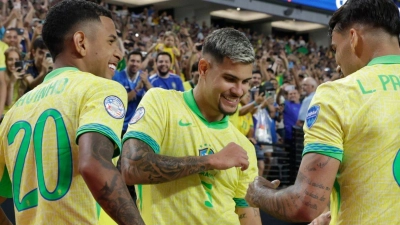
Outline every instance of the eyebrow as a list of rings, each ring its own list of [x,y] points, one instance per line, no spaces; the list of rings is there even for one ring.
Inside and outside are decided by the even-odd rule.
[[[111,38],[115,41],[117,38],[118,37],[113,34],[109,35],[110,39]]]

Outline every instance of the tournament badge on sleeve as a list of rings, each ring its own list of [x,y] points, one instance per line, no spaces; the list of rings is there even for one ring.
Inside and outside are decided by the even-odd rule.
[[[130,121],[129,120],[129,124],[134,124],[140,120],[144,115],[145,114],[145,110],[144,107],[141,107],[137,109],[134,115]]]
[[[320,106],[319,105],[315,105],[311,107],[310,107],[307,114],[306,118],[306,122],[307,126],[309,129],[313,126],[317,119],[319,114],[320,108]]]
[[[116,96],[107,96],[104,101],[104,105],[106,110],[110,116],[116,119],[120,119],[124,118],[125,114],[125,108],[123,103],[121,99]]]

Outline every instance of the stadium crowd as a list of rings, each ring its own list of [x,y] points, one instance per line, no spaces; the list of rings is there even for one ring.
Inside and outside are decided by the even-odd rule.
[[[313,40],[305,41],[302,36],[281,37],[235,27],[249,39],[255,50],[256,60],[253,66],[253,78],[250,83],[251,89],[247,99],[243,99],[241,103],[244,107],[239,114],[231,117],[231,121],[256,145],[258,152],[260,174],[268,175],[270,153],[274,144],[285,144],[289,147],[293,142],[291,133],[293,126],[302,126],[313,94],[319,84],[339,78],[333,53],[327,46],[317,46]],[[152,6],[143,9],[142,13],[135,13],[125,6],[120,7],[102,2],[97,2],[111,10],[117,28],[119,47],[126,55],[118,64],[114,79],[126,88],[128,95],[128,106],[122,134],[126,132],[127,126],[144,94],[152,87],[185,91],[194,87],[198,80],[198,72],[197,63],[201,56],[202,44],[205,37],[220,27],[207,25],[206,21],[197,21],[186,18],[182,21],[175,21],[172,15],[157,10]],[[54,0],[16,1],[12,2],[3,0],[1,8],[2,23],[0,33],[0,59],[1,63],[0,90],[0,115],[4,115],[21,96],[41,83],[48,72],[52,71],[52,59],[41,37],[43,22],[49,7],[59,1]],[[254,108],[264,109],[269,113],[260,113]],[[260,121],[260,116],[265,117],[257,127],[257,116]],[[259,132],[267,125],[266,133]],[[255,116],[244,119],[248,113]],[[264,156],[266,157],[267,167],[264,166]]]

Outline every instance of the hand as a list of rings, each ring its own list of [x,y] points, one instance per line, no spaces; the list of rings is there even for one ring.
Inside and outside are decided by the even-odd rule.
[[[260,196],[265,194],[265,190],[275,189],[279,186],[280,182],[279,180],[275,180],[271,182],[262,177],[259,176],[255,178],[255,179],[249,186],[246,194],[245,199],[250,206],[257,208],[259,208],[258,204],[260,203],[258,201]]]
[[[142,82],[144,82],[148,80],[149,75],[147,71],[148,70],[142,70],[140,73],[140,77]]]
[[[264,93],[260,93],[259,95],[259,91],[256,91],[254,95],[254,101],[258,104],[256,105],[260,105],[264,100]]]
[[[241,167],[242,172],[248,168],[249,164],[247,153],[243,148],[235,143],[231,142],[220,151],[215,154],[209,155],[211,163],[211,167],[212,169],[221,170],[225,170],[234,167]]]
[[[262,106],[265,107],[269,106],[269,105],[273,106],[274,100],[273,96],[271,96],[267,97],[267,98],[263,100]]]
[[[44,72],[46,74],[53,69],[53,62],[51,58],[45,58],[44,60],[43,58],[42,64],[42,68],[41,72]]]
[[[24,79],[25,71],[23,70],[20,72],[12,72],[12,80],[19,80]]]
[[[138,91],[142,89],[143,89],[144,85],[142,79],[141,82],[140,80],[135,88],[136,91]]]
[[[327,212],[322,214],[313,220],[309,225],[329,225],[329,224],[331,220],[331,215],[330,211]]]

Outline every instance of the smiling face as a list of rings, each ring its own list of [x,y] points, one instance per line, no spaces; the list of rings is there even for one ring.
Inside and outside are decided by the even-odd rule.
[[[6,62],[7,70],[10,72],[16,72],[14,71],[18,68],[15,67],[15,62],[20,61],[20,57],[18,53],[15,51],[10,51],[7,56],[6,58]]]
[[[118,63],[122,57],[122,53],[119,49],[117,43],[117,36],[115,26],[113,21],[109,17],[100,16],[101,23],[98,23],[95,27],[95,32],[89,38],[89,44],[88,53],[87,57],[90,71],[88,71],[98,76],[106,78],[111,79],[116,69]]]
[[[210,63],[211,60],[201,59],[199,65],[200,77],[199,84],[206,90],[204,94],[205,100],[207,103],[208,112],[213,115],[218,115],[221,117],[224,115],[231,115],[236,112],[240,100],[248,91],[250,87],[249,82],[252,78],[252,64],[233,63],[230,59],[225,57],[222,63],[218,64],[214,62]]]

